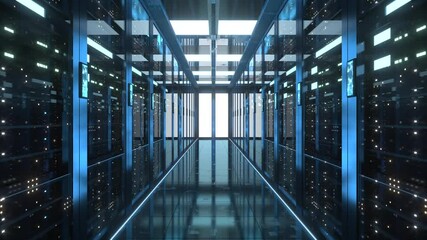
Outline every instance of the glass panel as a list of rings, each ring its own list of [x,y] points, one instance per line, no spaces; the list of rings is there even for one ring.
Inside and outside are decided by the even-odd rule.
[[[199,94],[199,136],[202,137],[211,137],[212,133],[212,110],[211,112],[212,107],[211,98],[211,94]]]
[[[72,27],[69,23],[71,18],[69,6],[70,1],[35,1],[31,7],[25,1],[0,1],[0,20],[1,24],[0,37],[0,179],[0,239],[51,239],[68,238],[70,234],[70,225],[72,209],[71,205],[72,193],[70,176],[72,159],[71,145],[72,119],[71,110],[72,69],[68,59],[72,59],[72,47],[71,43]]]
[[[148,188],[149,178],[149,144],[144,146],[133,150],[132,155],[133,160],[132,165],[132,196],[135,202],[144,192]]]
[[[167,56],[163,53],[165,53],[163,37],[160,35],[156,27],[154,25],[153,27],[153,31],[152,42],[153,65],[151,70],[153,71],[153,77],[155,81],[159,83],[163,83],[166,60],[165,57]]]
[[[132,227],[131,239],[162,239],[191,238],[192,231],[184,231],[190,227],[191,223],[188,222],[189,218],[193,212],[193,206],[196,194],[193,188],[196,183],[195,161],[196,149],[194,145],[193,146],[170,175],[166,178],[164,183],[156,190],[149,200],[133,219],[129,222],[129,226]],[[204,210],[200,207],[200,211]]]
[[[133,149],[148,144],[148,109],[150,98],[149,96],[148,81],[147,75],[149,74],[149,67],[148,62],[150,49],[149,36],[149,19],[147,13],[138,0],[132,0],[132,17],[131,21],[132,31],[132,45],[131,49],[132,69],[132,80],[134,95],[133,100],[134,100],[132,109],[133,113]]]
[[[173,161],[173,149],[172,134],[174,126],[171,124],[177,124],[173,122],[173,104],[175,104],[171,101],[173,100],[172,95],[171,93],[167,93],[166,96],[166,145],[166,166],[169,166],[169,163]]]
[[[133,112],[133,147],[134,149],[141,146],[148,144],[148,109],[149,93],[147,79],[144,74],[142,77],[133,75],[133,89],[134,93],[132,110]]]
[[[123,54],[124,50],[123,39],[124,31],[123,10],[121,5],[117,5],[110,0],[88,1],[88,60],[90,78],[88,104],[88,164],[91,165],[95,163],[102,157],[110,157],[122,153],[123,149],[122,144],[122,97],[124,74]],[[116,22],[113,20],[123,20]]]
[[[296,14],[294,1],[289,1],[279,15],[278,28],[279,39],[278,54],[279,52],[278,60],[279,71],[278,73],[280,77],[278,97],[279,105],[278,111],[279,117],[279,143],[284,146],[279,146],[279,159],[281,167],[279,170],[281,173],[279,179],[279,183],[290,196],[295,199],[296,187],[296,147],[295,143],[296,139],[296,99],[295,95],[296,91],[296,56],[297,52],[296,39]]]
[[[361,83],[360,88],[360,124],[364,126],[360,138],[364,148],[361,152],[359,206],[360,213],[359,224],[359,234],[361,238],[425,239],[427,235],[427,184],[427,176],[425,172],[427,165],[427,149],[424,144],[427,134],[427,102],[426,97],[427,61],[425,40],[427,36],[426,24],[427,18],[425,12],[427,5],[426,1],[381,1],[377,3],[359,1],[357,43],[356,81]]]
[[[178,94],[174,93],[176,94],[173,94],[173,100],[174,102],[173,106],[174,110],[173,109],[174,115],[174,124],[173,141],[174,157],[176,158],[178,155],[178,127],[179,129],[178,120]]]
[[[100,163],[88,168],[88,216],[89,216],[88,223],[88,230],[87,228],[88,235],[91,238],[97,235],[102,235],[106,228],[114,226],[113,222],[120,217],[124,216],[124,196],[123,192],[124,176],[122,170],[122,168],[124,157],[118,157],[111,160]]]
[[[216,137],[228,137],[228,119],[229,121],[228,114],[228,94],[216,94],[216,115],[215,113],[216,121]]]
[[[112,223],[118,222],[124,214],[124,194],[126,190],[124,186],[123,163],[123,141],[122,137],[123,125],[123,105],[127,101],[122,97],[124,92],[124,60],[125,56],[124,41],[124,10],[122,4],[116,1],[106,0],[87,1],[87,37],[88,45],[87,50],[90,79],[88,104],[88,223],[87,233],[89,238],[102,238]],[[140,100],[138,93],[138,85],[135,85],[137,96],[133,99],[136,101]],[[135,110],[142,111],[141,106]]]
[[[271,86],[267,88],[266,97],[265,111],[266,117],[266,121],[265,126],[266,130],[266,139],[272,141],[274,141],[274,94],[274,86]]]
[[[266,85],[267,84],[271,83],[270,82],[274,80],[277,69],[276,62],[277,62],[276,57],[277,51],[276,40],[277,36],[275,34],[275,28],[276,24],[275,22],[272,26],[264,39],[264,54],[265,70],[263,73]]]
[[[154,104],[153,115],[154,119],[153,126],[154,126],[153,133],[154,137],[154,141],[161,140],[162,138],[162,123],[163,105],[162,107],[163,103],[162,91],[160,87],[155,87],[154,90],[154,96],[153,94],[154,100],[153,98]]]
[[[305,182],[304,191],[305,189],[304,197],[305,207],[304,215],[313,222],[318,224],[323,233],[336,237],[341,234],[341,228],[339,227],[341,214],[341,168],[338,167],[311,157],[305,157],[304,161],[305,163]]]
[[[341,217],[339,209],[341,209],[341,175],[339,169],[341,165],[341,54],[342,30],[341,1],[326,1],[313,0],[305,2],[303,17],[303,52],[304,56],[303,69],[303,83],[304,135],[304,145],[307,162],[309,158],[311,165],[305,164],[306,171],[304,193],[304,213],[326,238],[332,237],[341,238]],[[320,165],[333,166],[334,170],[321,171]],[[317,175],[308,175],[308,173]]]
[[[262,54],[262,44],[257,50],[256,54],[255,55],[255,75],[256,83],[259,84],[262,82],[262,73],[263,69]]]
[[[251,167],[234,144],[232,144],[230,149],[232,158],[231,161],[231,183],[232,195],[231,200],[237,216],[239,217],[239,222],[241,230],[241,234],[240,239],[288,239],[292,236],[297,236],[302,239],[307,239],[308,237],[301,227],[289,213],[276,196]]]

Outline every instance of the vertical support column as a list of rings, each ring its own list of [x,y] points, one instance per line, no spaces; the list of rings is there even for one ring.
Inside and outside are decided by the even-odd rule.
[[[228,117],[229,115],[228,124],[228,134],[229,138],[234,140],[233,132],[234,126],[234,108],[233,93],[230,91],[228,94]],[[233,177],[232,173],[233,173],[232,169],[233,163],[232,165],[233,157],[233,150],[232,152],[233,146],[231,142],[232,141],[228,141],[228,150],[229,148],[228,155],[228,182],[231,187]]]
[[[153,51],[152,53],[153,45],[153,21],[151,18],[149,21],[149,45],[148,49],[150,49],[148,55],[149,53],[149,67],[148,88],[149,92],[148,117],[148,134],[149,140],[148,138],[149,148],[149,184],[151,185],[154,180],[154,143],[154,113],[153,115],[154,109],[154,95],[153,72]]]
[[[162,95],[161,100],[162,104],[161,105],[161,117],[162,125],[161,123],[162,129],[161,128],[162,139],[162,143],[161,166],[163,173],[168,166],[166,166],[166,125],[167,127],[166,120],[166,110],[167,112],[166,105],[166,88],[164,87],[162,87]],[[165,72],[163,76],[166,76]]]
[[[183,150],[182,148],[183,144],[182,142],[183,128],[183,124],[182,101],[182,95],[181,90],[183,88],[180,88],[180,90],[177,91],[177,96],[178,105],[177,109],[178,111],[178,115],[177,119],[178,121],[177,125],[178,129],[178,157]],[[178,83],[181,84],[183,80],[181,75],[179,75],[179,67],[178,70]]]
[[[149,155],[148,161],[149,163],[149,187],[153,186],[154,178],[155,180],[154,171],[154,95],[153,72],[153,68],[154,64],[153,55],[153,32],[154,22],[150,17],[149,22],[149,43],[148,49],[150,49],[148,53],[149,57],[148,61],[149,61],[148,89],[149,91],[149,101],[147,112],[148,110],[148,133]],[[154,205],[153,201],[149,201],[149,212],[150,216],[155,216],[154,215]],[[149,217],[149,221],[150,237],[153,232],[153,217]]]
[[[211,40],[211,52],[212,72],[211,70],[212,84],[213,88],[212,89],[212,149],[212,166],[211,164],[212,170],[212,185],[215,186],[216,182],[216,121],[216,91],[215,87],[216,81],[216,40],[215,38]]]
[[[187,105],[186,101],[187,93],[186,94],[187,89],[185,77],[185,74],[183,77],[183,87],[181,95],[182,109],[182,148],[182,152],[185,148],[186,144],[186,136],[187,126],[186,128],[187,120],[186,109]]]
[[[216,99],[215,88],[212,93],[212,172],[212,184],[215,185],[216,181],[216,133],[215,129],[216,123],[215,124],[216,116],[215,112],[216,108]]]
[[[166,126],[167,128],[166,119],[166,110],[167,112],[166,103],[166,88],[162,86],[161,105],[160,103],[161,109],[161,133],[162,141],[161,148],[162,146],[161,157],[161,167],[163,173],[167,167],[166,164]],[[166,82],[166,60],[167,62],[166,55],[166,44],[163,44],[163,61],[161,67],[163,86],[165,86]]]
[[[266,157],[265,146],[266,126],[265,128],[266,122],[266,91],[265,87],[262,87],[261,94],[261,98],[262,106],[261,111],[262,109],[261,116],[261,157],[260,161],[262,161],[261,163],[261,167],[264,173],[266,169],[266,161],[264,160]]]
[[[195,92],[194,95],[194,129],[194,138],[196,141],[199,137],[199,93]],[[196,174],[196,187],[199,186],[199,179],[200,173],[199,168],[200,170],[199,153],[199,143],[196,143],[195,148],[195,160],[196,170],[195,168]]]
[[[107,114],[106,118],[107,126],[107,137],[106,135],[107,141],[107,148],[110,153],[112,149],[112,97],[112,90],[113,89],[109,88],[107,90],[107,95],[106,95],[104,100],[105,100],[107,107]],[[124,89],[126,89],[125,87]]]
[[[123,87],[124,91],[122,95],[122,104],[124,109],[123,114],[123,118],[124,126],[122,129],[122,135],[124,150],[125,157],[123,166],[125,170],[124,185],[126,189],[130,189],[130,186],[132,186],[132,165],[133,161],[132,150],[133,127],[132,120],[133,115],[132,102],[133,96],[130,95],[133,94],[132,87],[132,6],[128,0],[125,4],[125,37],[124,41],[125,51],[125,79]],[[128,215],[131,213],[132,191],[128,190],[129,191],[125,191],[125,214]]]
[[[297,213],[301,216],[302,214],[303,204],[304,170],[304,112],[303,114],[304,98],[302,93],[303,69],[303,13],[303,1],[297,1],[296,6],[296,49],[296,90],[295,94],[296,98],[296,139],[296,203],[296,209]]]
[[[73,58],[72,102],[73,112],[72,121],[72,156],[73,200],[73,239],[86,239],[87,233],[87,186],[88,144],[88,117],[87,112],[88,100],[80,98],[79,94],[80,82],[80,75],[79,63],[87,63],[87,10],[85,1],[73,1],[73,40],[72,44],[73,50]]]
[[[175,122],[175,104],[176,106],[174,95],[175,97],[175,89],[172,87],[171,86],[171,119],[172,117],[171,122],[172,126],[171,127],[171,145],[172,147],[171,152],[172,158],[172,162],[175,161],[176,156],[174,155],[175,145],[175,127],[176,129]],[[172,86],[175,84],[174,80],[175,76],[175,62],[173,53],[171,57],[172,63],[172,77],[171,75],[172,81]]]
[[[357,115],[357,96],[348,96],[348,85],[355,78],[356,64],[354,63],[350,71],[349,61],[356,59],[357,55],[357,1],[343,1],[343,26],[342,57],[342,210],[342,219],[343,239],[357,239],[357,211],[358,189],[358,165],[357,160],[358,156],[357,141],[357,126],[358,122]],[[357,84],[353,82],[349,86],[356,88]]]
[[[274,134],[274,164],[275,162],[274,181],[279,184],[280,175],[281,173],[280,169],[279,148],[279,126],[280,122],[279,115],[279,99],[280,99],[278,95],[280,78],[278,74],[278,51],[275,51],[274,56],[275,54],[274,61],[274,97],[274,121],[273,119],[274,125],[273,123],[274,130],[273,128]],[[274,33],[275,37],[274,39],[275,43],[275,46],[279,47],[278,40],[278,22],[276,18],[274,28]]]
[[[187,92],[185,95],[185,114],[186,118],[185,128],[186,146],[189,146],[190,144],[190,107],[190,93],[189,95],[190,89],[190,85],[186,86]]]
[[[253,157],[252,161],[256,162],[257,161],[256,156],[256,116],[257,112],[256,111],[257,107],[256,100],[256,96],[257,92],[256,87],[256,60],[254,55],[253,65],[254,63],[253,72],[253,107],[254,105],[253,114]]]
[[[264,51],[265,45],[263,40],[262,44],[261,59],[261,65],[262,71],[261,69],[262,75],[261,73],[262,85],[262,90],[261,95],[262,101],[262,105],[261,126],[261,135],[262,149],[262,153],[261,162],[262,160],[261,166],[264,173],[266,169],[266,160],[265,162],[266,156],[266,145],[265,141],[266,135],[266,111],[267,105],[266,92],[266,88],[264,87],[265,81],[266,64],[265,63],[265,49]]]
[[[244,151],[249,157],[249,110],[250,112],[249,105],[249,95],[248,90],[245,90],[244,97],[245,101],[244,102],[244,130],[245,142],[244,147]]]

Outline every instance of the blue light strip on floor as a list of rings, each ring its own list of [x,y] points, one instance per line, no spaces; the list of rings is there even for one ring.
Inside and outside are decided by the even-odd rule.
[[[110,239],[111,240],[112,240],[117,237],[117,236],[125,226],[134,216],[145,203],[147,202],[157,189],[163,182],[166,178],[174,169],[180,162],[181,160],[193,146],[198,140],[197,138],[187,149],[182,155],[168,171],[160,180],[156,185],[149,193],[147,196],[132,213],[126,220],[112,236]]]
[[[280,196],[276,191],[263,176],[257,169],[253,164],[240,149],[231,139],[229,139],[236,147],[247,161],[251,166],[263,180],[269,187],[271,190],[282,203],[289,211],[298,221],[303,227],[306,231],[312,238],[313,239],[317,240],[317,238],[315,236],[302,221],[297,215],[288,205]]]

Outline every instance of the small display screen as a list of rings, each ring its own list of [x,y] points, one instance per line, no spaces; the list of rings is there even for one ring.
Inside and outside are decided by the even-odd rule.
[[[87,64],[83,63],[80,63],[80,88],[79,86],[80,92],[80,98],[88,98],[88,85],[89,79],[88,68]]]
[[[354,78],[354,60],[349,60],[347,66],[346,70],[347,72],[347,95],[348,97],[355,96]]]

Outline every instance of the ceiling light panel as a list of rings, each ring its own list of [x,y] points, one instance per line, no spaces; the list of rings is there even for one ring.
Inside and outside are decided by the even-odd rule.
[[[240,54],[218,54],[216,58],[217,61],[220,62],[236,62],[241,60],[242,55]]]
[[[209,21],[207,20],[171,20],[170,22],[172,26],[176,35],[199,35],[197,36],[204,35],[209,35]]]
[[[256,20],[219,20],[218,25],[218,34],[221,35],[251,35],[255,26],[257,22]]]
[[[211,60],[211,56],[208,54],[185,54],[185,56],[188,62],[210,62]]]

